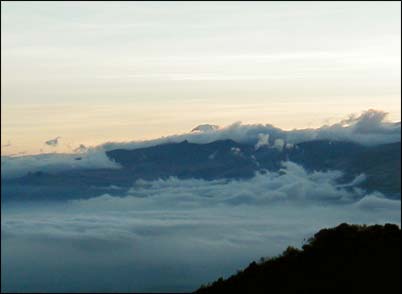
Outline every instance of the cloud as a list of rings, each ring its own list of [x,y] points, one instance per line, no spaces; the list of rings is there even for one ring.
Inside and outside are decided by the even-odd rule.
[[[243,155],[240,148],[238,147],[232,147],[231,150],[232,154],[236,155],[237,156],[243,156]]]
[[[205,124],[201,124],[203,125],[199,125],[191,130],[191,132],[199,131],[202,132],[208,132],[219,129],[219,126],[215,125]]]
[[[354,178],[350,183],[342,184],[338,184],[338,187],[349,187],[356,186],[364,182],[367,178],[368,177],[364,174],[360,174]]]
[[[268,143],[269,138],[269,134],[264,134],[260,133],[259,135],[258,133],[258,140],[255,146],[255,150],[258,150],[260,147],[265,146],[269,146],[269,141]]]
[[[65,203],[20,203],[16,205],[1,205],[2,267],[8,270],[2,272],[2,290],[12,292],[47,290],[54,293],[62,284],[64,292],[84,292],[88,290],[102,292],[107,289],[113,292],[147,292],[176,291],[191,292],[201,284],[214,279],[218,276],[227,276],[263,256],[272,256],[280,253],[289,245],[301,247],[303,239],[307,238],[323,227],[330,227],[345,222],[366,224],[391,222],[400,224],[401,201],[386,199],[378,192],[367,194],[363,189],[356,189],[355,184],[365,179],[362,174],[345,185],[339,185],[336,180],[343,176],[341,171],[309,172],[293,162],[284,162],[281,171],[259,173],[249,180],[207,180],[170,178],[151,181],[139,180],[127,191],[116,188],[119,197],[105,194],[93,198],[76,200]],[[63,282],[54,284],[48,282],[52,279]]]
[[[282,151],[284,147],[286,144],[284,140],[279,138],[277,139],[275,139],[273,147],[279,150],[280,151]]]
[[[290,149],[294,147],[294,144],[290,143],[286,143],[285,146],[285,148]]]
[[[90,149],[83,153],[82,152],[78,158],[76,154],[71,154],[51,153],[35,155],[17,156],[1,156],[1,178],[9,178],[22,176],[29,172],[34,172],[38,171],[47,172],[57,172],[67,170],[97,168],[120,168],[120,165],[108,158],[106,154],[102,150],[94,149]]]
[[[366,145],[376,145],[401,141],[401,122],[387,122],[387,113],[382,111],[370,109],[358,115],[351,115],[346,119],[331,125],[325,125],[319,128],[313,129],[312,128],[304,129],[284,130],[269,124],[243,124],[240,122],[236,122],[228,126],[219,128],[212,128],[206,127],[207,131],[199,131],[177,135],[173,135],[152,140],[144,141],[120,142],[110,142],[97,146],[106,150],[110,150],[118,148],[129,149],[133,149],[147,147],[165,143],[181,142],[185,140],[192,143],[209,143],[218,140],[230,139],[240,143],[245,143],[260,147],[269,144],[269,140],[275,141],[279,139],[277,147],[283,143],[284,147],[291,147],[295,144],[306,141],[321,140],[346,141],[354,142]]]
[[[55,138],[50,140],[46,141],[45,142],[46,145],[54,147],[58,145],[59,141],[62,138],[58,136],[58,137]]]
[[[381,210],[385,212],[387,211],[391,211],[399,206],[400,206],[400,201],[396,202],[395,200],[391,200],[386,198],[382,195],[379,193],[373,193],[361,199],[354,205],[360,209],[370,210],[369,211]]]
[[[353,125],[355,126],[355,130],[361,133],[382,133],[390,130],[389,128],[385,128],[382,124],[386,117],[388,113],[378,110],[369,109],[360,116],[356,117],[356,115],[350,115],[348,119],[342,120],[338,125],[344,126]]]
[[[79,153],[83,153],[87,151],[88,149],[85,145],[81,144],[80,145],[72,151],[75,151],[73,152]]]
[[[1,163],[2,177],[12,177],[40,170],[47,171],[58,171],[73,168],[118,168],[117,164],[113,162],[105,155],[105,151],[116,149],[134,149],[148,147],[166,143],[177,143],[186,140],[192,143],[208,143],[218,140],[230,139],[240,143],[253,145],[257,149],[263,146],[269,146],[280,150],[284,148],[293,148],[294,144],[307,141],[326,139],[336,141],[349,141],[367,145],[373,145],[401,141],[401,123],[386,122],[386,112],[374,110],[368,110],[359,115],[352,115],[345,119],[332,125],[326,125],[316,129],[299,129],[287,131],[270,125],[255,124],[249,125],[237,122],[225,127],[217,128],[213,125],[201,125],[196,131],[178,135],[174,135],[146,141],[120,142],[110,142],[94,147],[89,147],[82,145],[75,149],[76,154],[45,154],[15,157],[11,156],[1,156]],[[216,155],[212,154],[209,159],[213,160]],[[59,137],[48,141],[58,141]],[[76,160],[78,153],[81,160]],[[269,141],[273,142],[273,146],[269,145]]]
[[[236,180],[223,179],[210,181],[201,179],[180,179],[173,177],[151,181],[137,180],[134,185],[126,194],[116,198],[107,194],[91,199],[75,200],[71,203],[78,206],[96,209],[103,208],[110,209],[114,208],[126,210],[143,207],[161,206],[167,208],[179,208],[208,207],[218,205],[234,206],[243,205],[271,206],[273,204],[281,204],[291,203],[302,205],[337,203],[338,204],[351,204],[367,196],[364,190],[354,187],[366,179],[364,174],[360,175],[347,184],[338,184],[338,180],[343,176],[342,171],[308,172],[301,166],[295,163],[287,161],[282,163],[282,168],[277,172],[266,171],[262,173],[257,173],[252,179]],[[384,197],[379,193],[375,193],[374,197]],[[398,202],[390,202],[397,204]]]

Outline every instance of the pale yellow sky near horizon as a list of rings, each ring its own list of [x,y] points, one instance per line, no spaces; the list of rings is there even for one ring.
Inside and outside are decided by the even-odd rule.
[[[197,125],[207,123],[224,126],[234,122],[271,124],[286,129],[314,127],[337,122],[352,113],[358,114],[367,109],[377,109],[389,112],[389,121],[400,121],[401,101],[401,23],[400,2],[228,2],[77,2],[13,2],[3,1],[1,5],[1,62],[1,133],[2,155],[21,153],[58,152],[70,151],[80,144],[94,145],[109,141],[141,140],[187,132]],[[46,146],[44,141],[61,136],[60,147]]]

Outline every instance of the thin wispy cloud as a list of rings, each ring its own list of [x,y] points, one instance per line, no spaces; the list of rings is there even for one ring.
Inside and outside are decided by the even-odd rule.
[[[56,136],[56,138],[45,141],[45,144],[49,146],[55,147],[58,146],[59,142],[59,140],[62,138],[58,136],[57,138]]]

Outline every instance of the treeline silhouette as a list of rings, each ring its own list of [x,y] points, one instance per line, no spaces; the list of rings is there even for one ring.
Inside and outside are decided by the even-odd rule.
[[[365,226],[367,225],[351,225],[344,223],[334,228],[321,230],[312,237],[300,249],[289,247],[279,256],[267,260],[261,259],[258,263],[254,261],[245,269],[225,280],[221,278],[211,284],[202,286],[195,292],[198,293],[308,293],[399,293],[401,268],[400,260],[401,230],[399,226],[392,224]]]

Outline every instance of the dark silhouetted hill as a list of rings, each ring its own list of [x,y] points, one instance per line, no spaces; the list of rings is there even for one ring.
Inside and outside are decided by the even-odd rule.
[[[300,249],[290,247],[279,256],[259,263],[253,262],[245,269],[225,280],[221,278],[207,286],[203,286],[195,293],[247,293],[251,294],[266,293],[399,293],[401,268],[400,260],[401,230],[397,225],[390,224],[366,226],[342,224],[334,228],[321,230]]]

